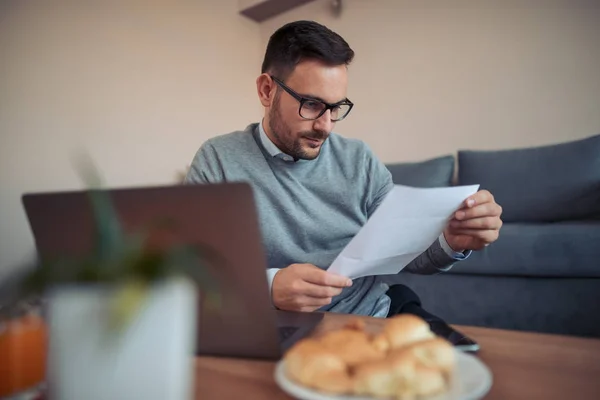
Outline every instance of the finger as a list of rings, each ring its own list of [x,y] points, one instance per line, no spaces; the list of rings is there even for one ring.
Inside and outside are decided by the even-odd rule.
[[[455,220],[450,220],[450,227],[457,229],[479,229],[477,230],[485,229],[483,230],[492,229],[500,229],[502,222],[499,217],[480,217],[478,218],[474,218],[461,221]]]
[[[301,307],[296,311],[305,312],[313,312],[317,310],[323,306],[307,306],[305,307]]]
[[[494,198],[490,192],[486,190],[481,190],[470,196],[463,202],[463,207],[470,208],[480,204],[484,204],[489,202],[493,202]]]
[[[302,296],[298,298],[298,305],[300,308],[307,307],[320,307],[331,304],[332,298],[319,298],[308,296]]]
[[[468,236],[486,243],[490,243],[495,241],[499,235],[499,230],[489,230],[467,229],[453,229],[451,234],[457,235],[461,235]]]
[[[338,295],[342,292],[342,288],[335,287],[329,286],[323,286],[308,282],[303,282],[303,286],[300,290],[300,292],[308,296],[318,298],[330,298]]]
[[[318,268],[313,269],[309,269],[303,270],[302,274],[302,278],[306,281],[317,285],[324,286],[328,286],[340,288],[351,286],[352,282],[349,278],[334,274]]]
[[[502,212],[502,208],[498,204],[494,203],[484,203],[486,204],[481,204],[469,209],[463,209],[459,210],[454,213],[454,218],[458,220],[465,220],[474,218],[485,217],[489,216],[496,217],[500,216]]]

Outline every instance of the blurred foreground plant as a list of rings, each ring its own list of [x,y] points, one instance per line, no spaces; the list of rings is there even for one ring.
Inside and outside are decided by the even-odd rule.
[[[92,253],[82,258],[61,258],[57,260],[44,260],[35,264],[19,282],[18,289],[14,291],[9,302],[14,305],[29,299],[42,297],[47,290],[57,287],[73,285],[97,285],[109,288],[112,292],[108,325],[109,329],[124,329],[141,307],[153,285],[161,283],[170,278],[182,277],[190,279],[204,296],[203,308],[221,307],[221,298],[217,279],[210,272],[209,268],[225,261],[213,250],[206,246],[173,245],[165,249],[152,248],[148,244],[153,234],[167,231],[176,234],[177,227],[169,220],[154,221],[146,228],[132,234],[125,233],[107,191],[100,189],[101,180],[97,170],[88,159],[80,165],[80,172],[89,189],[88,193],[92,208],[94,224],[94,247]],[[4,310],[10,310],[10,306],[5,305]]]

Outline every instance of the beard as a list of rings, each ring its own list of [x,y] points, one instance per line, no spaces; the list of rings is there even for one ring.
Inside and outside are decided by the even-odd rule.
[[[280,111],[278,94],[276,95],[273,106],[270,110],[269,115],[269,127],[276,142],[277,147],[285,153],[291,156],[296,160],[300,159],[307,160],[314,160],[319,156],[322,144],[316,147],[309,146],[303,143],[303,137],[325,141],[328,137],[330,133],[320,130],[302,131],[294,134],[288,124],[284,120]]]

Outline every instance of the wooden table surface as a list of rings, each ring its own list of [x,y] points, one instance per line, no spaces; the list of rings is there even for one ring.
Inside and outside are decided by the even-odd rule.
[[[563,400],[600,399],[600,340],[472,327],[455,326],[460,330],[477,341],[482,349],[476,354],[491,370],[493,377],[493,385],[485,399],[500,399],[504,400],[523,399],[559,399]],[[208,357],[198,357],[196,361],[196,399],[291,399],[277,385],[273,378],[275,362]],[[312,335],[319,335],[344,325],[351,316],[327,313]],[[364,318],[370,331],[375,332],[380,329],[385,319]]]

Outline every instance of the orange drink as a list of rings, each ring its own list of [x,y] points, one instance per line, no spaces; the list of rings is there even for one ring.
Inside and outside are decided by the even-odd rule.
[[[45,378],[47,347],[47,329],[42,317],[34,314],[26,314],[21,316],[0,321],[0,398],[26,391],[37,386],[43,382]]]

